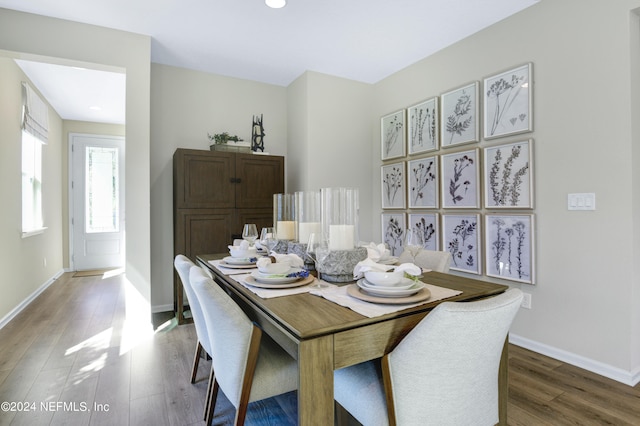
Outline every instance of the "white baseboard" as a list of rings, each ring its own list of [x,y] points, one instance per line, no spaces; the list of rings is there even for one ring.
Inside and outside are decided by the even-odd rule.
[[[18,305],[0,320],[0,330],[4,327],[24,309],[37,297],[45,290],[57,280],[65,271],[61,270],[43,284],[34,292],[25,299]]]
[[[635,369],[635,371],[628,371],[563,350],[512,334],[509,334],[509,342],[513,344],[561,361],[622,383],[630,386],[634,386],[640,382],[640,367]]]

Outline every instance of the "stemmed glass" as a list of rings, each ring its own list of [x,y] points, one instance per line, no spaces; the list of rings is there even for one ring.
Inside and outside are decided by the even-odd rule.
[[[243,239],[249,242],[250,246],[253,246],[255,242],[258,237],[258,234],[257,229],[255,224],[245,224],[243,229],[242,236]]]
[[[419,236],[418,232],[414,231],[414,230],[410,228],[405,230],[405,244],[404,248],[409,252],[414,260],[417,255],[423,247],[421,242]]]
[[[260,243],[267,249],[267,256],[270,253],[277,243],[278,241],[276,237],[275,228],[273,227],[263,227],[261,231],[260,239]]]
[[[326,259],[329,254],[329,250],[328,241],[322,233],[310,233],[309,239],[305,253],[307,257],[313,261],[316,268],[318,278],[309,288],[321,288],[328,287],[328,285],[320,281],[321,277],[321,274],[317,266],[322,263]]]

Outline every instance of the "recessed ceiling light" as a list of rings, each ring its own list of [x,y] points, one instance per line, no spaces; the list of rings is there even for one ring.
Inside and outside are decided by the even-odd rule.
[[[286,0],[265,0],[265,3],[268,7],[278,9],[284,7],[286,4]]]

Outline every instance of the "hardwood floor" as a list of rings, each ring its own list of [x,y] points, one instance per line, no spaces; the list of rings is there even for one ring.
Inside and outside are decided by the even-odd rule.
[[[0,402],[15,403],[12,411],[0,411],[0,425],[203,425],[202,415],[209,361],[200,362],[197,384],[189,384],[190,370],[196,339],[193,325],[178,326],[168,315],[155,315],[152,325],[144,308],[136,304],[136,293],[122,275],[112,276],[73,277],[71,273],[66,273],[0,331]],[[510,349],[510,390],[508,424],[513,425],[640,425],[640,386],[632,388],[512,345]],[[296,421],[296,392],[251,405],[246,425],[294,425]],[[216,409],[215,425],[231,425],[235,411],[221,392]]]

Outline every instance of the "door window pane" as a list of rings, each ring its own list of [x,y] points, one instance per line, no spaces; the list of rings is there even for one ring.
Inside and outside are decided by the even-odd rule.
[[[91,147],[87,145],[86,149],[85,214],[85,233],[114,232],[119,232],[119,208],[118,203],[119,197],[118,190],[119,186],[118,177],[118,148]]]

